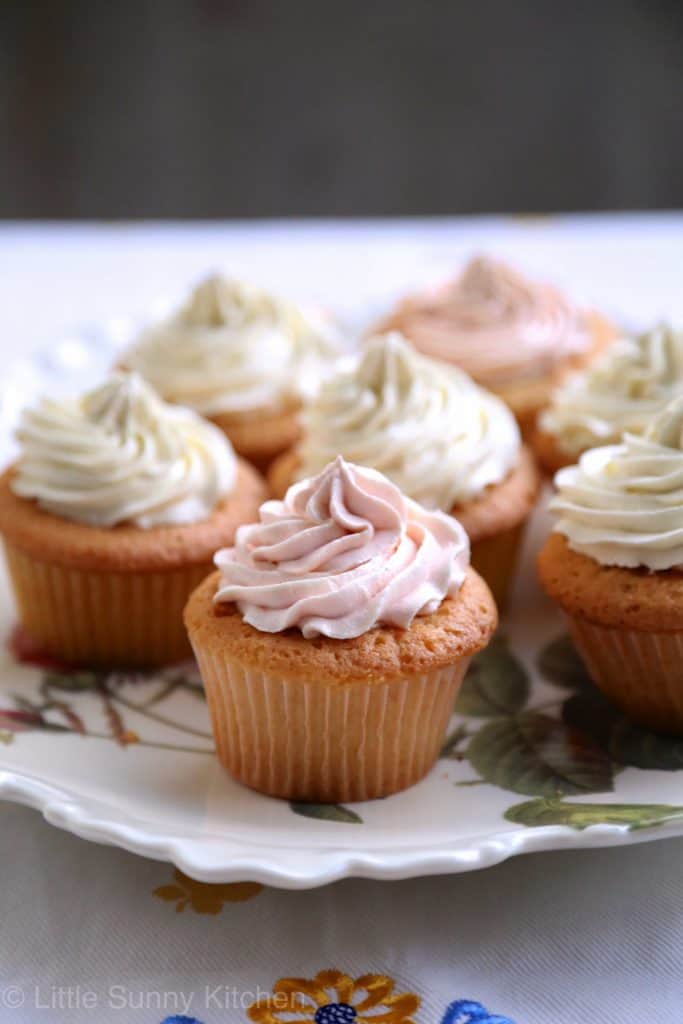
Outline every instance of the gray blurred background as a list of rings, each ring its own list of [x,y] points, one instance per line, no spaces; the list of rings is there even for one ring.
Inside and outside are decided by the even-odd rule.
[[[457,214],[474,212],[668,208],[683,206],[683,3],[679,0],[564,2],[557,0],[195,0],[0,0],[0,217],[81,218],[186,218],[327,215]]]

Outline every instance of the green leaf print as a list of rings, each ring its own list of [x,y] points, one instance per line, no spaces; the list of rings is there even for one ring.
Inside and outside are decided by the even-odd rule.
[[[610,792],[613,788],[613,768],[610,759],[591,738],[544,714],[530,711],[506,718],[494,720],[484,725],[469,743],[466,755],[472,766],[486,782],[522,794],[547,797],[595,792]]]
[[[293,812],[305,817],[321,820],[353,824],[362,823],[362,819],[357,813],[342,805],[336,804],[327,804],[290,801],[290,807]]]
[[[590,803],[574,804],[552,799],[537,799],[511,806],[504,814],[505,819],[513,823],[531,827],[538,827],[552,825],[564,825],[581,831],[591,826],[606,824],[625,826],[631,831],[658,826],[671,821],[683,821],[683,807],[663,804],[624,804]]]
[[[683,739],[651,732],[628,719],[595,688],[589,692],[574,695],[563,704],[563,718],[566,723],[590,735],[612,760],[623,766],[630,766],[648,770],[674,771],[683,769]]]
[[[526,670],[511,652],[504,636],[496,636],[487,648],[474,657],[469,668],[456,702],[455,711],[465,716],[487,718],[513,714],[523,709],[529,697],[530,683]]]
[[[594,685],[569,635],[558,636],[541,650],[537,660],[537,666],[540,673],[547,682],[578,691],[593,689]]]

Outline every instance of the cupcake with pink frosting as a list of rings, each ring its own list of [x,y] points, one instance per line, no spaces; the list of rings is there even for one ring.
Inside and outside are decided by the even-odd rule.
[[[205,685],[219,760],[238,781],[275,797],[324,802],[362,800],[385,796],[414,784],[429,771],[438,756],[456,695],[471,656],[487,644],[497,624],[496,608],[488,587],[469,564],[469,543],[463,527],[453,517],[423,508],[377,471],[357,466],[339,457],[316,476],[292,485],[283,499],[263,503],[258,522],[239,528],[233,546],[216,553],[216,570],[191,596],[184,618]]]
[[[405,298],[380,326],[379,330],[398,329],[424,354],[458,365],[480,384],[503,398],[515,414],[525,435],[533,428],[538,413],[547,403],[552,390],[567,371],[586,364],[612,339],[612,327],[598,313],[579,309],[560,290],[549,284],[528,279],[507,265],[487,257],[479,256],[472,259],[456,278],[437,287]]]

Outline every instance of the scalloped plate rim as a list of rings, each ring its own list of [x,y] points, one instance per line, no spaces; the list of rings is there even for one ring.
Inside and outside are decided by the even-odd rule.
[[[558,825],[517,828],[432,847],[406,847],[393,851],[383,847],[362,851],[331,847],[307,850],[235,840],[193,840],[171,835],[154,835],[135,825],[102,817],[89,807],[88,798],[77,797],[30,776],[4,768],[0,772],[0,798],[37,810],[49,824],[87,840],[116,847],[150,859],[169,862],[191,877],[206,883],[225,883],[248,880],[281,888],[298,889],[314,888],[349,877],[394,880],[430,875],[461,873],[493,866],[517,855],[565,849],[583,849],[625,845],[683,836],[683,823],[673,822],[634,831],[623,825],[599,824],[580,830]]]

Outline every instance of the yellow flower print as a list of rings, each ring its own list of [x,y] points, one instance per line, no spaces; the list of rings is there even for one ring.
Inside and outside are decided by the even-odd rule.
[[[177,912],[183,912],[188,906],[198,914],[219,914],[225,902],[243,902],[253,898],[261,892],[263,885],[253,882],[243,882],[223,884],[213,884],[203,883],[190,878],[177,869],[174,869],[174,884],[165,885],[153,890],[153,894],[164,901],[175,902]]]
[[[394,981],[383,975],[370,974],[354,979],[336,970],[326,970],[318,973],[314,979],[294,978],[283,978],[277,981],[270,996],[259,1000],[246,1010],[254,1024],[413,1024],[412,1015],[419,1006],[419,997],[413,993],[394,994]]]

